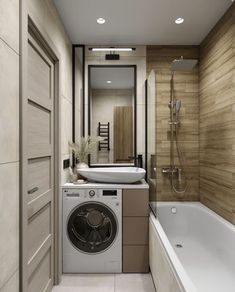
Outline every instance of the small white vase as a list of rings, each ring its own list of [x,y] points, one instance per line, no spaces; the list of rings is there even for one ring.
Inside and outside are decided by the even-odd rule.
[[[81,162],[77,164],[77,170],[80,169],[89,168],[89,167],[85,162]]]

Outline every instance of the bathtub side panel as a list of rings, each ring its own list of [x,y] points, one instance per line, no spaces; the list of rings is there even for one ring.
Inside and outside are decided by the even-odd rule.
[[[184,291],[178,281],[176,277],[169,261],[166,253],[159,237],[150,218],[149,231],[149,240],[150,252],[149,256],[150,260],[150,267],[154,282],[155,285],[158,292],[182,292]]]

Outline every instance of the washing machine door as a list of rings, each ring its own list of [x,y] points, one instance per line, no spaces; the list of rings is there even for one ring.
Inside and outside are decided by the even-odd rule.
[[[113,243],[117,235],[118,229],[118,224],[116,216],[110,208],[104,204],[97,202],[88,202],[80,205],[73,210],[70,215],[68,220],[67,227],[67,233],[70,240],[74,246],[80,251],[93,254],[103,252],[109,248]]]

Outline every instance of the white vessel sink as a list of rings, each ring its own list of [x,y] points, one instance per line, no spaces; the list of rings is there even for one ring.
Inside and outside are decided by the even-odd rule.
[[[79,174],[88,179],[96,182],[111,183],[133,183],[138,181],[144,178],[145,176],[146,171],[142,168],[132,167],[104,167],[99,168],[92,168],[78,169]]]

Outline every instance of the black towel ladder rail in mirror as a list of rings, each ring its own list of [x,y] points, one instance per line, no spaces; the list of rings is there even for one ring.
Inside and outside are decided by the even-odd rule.
[[[100,123],[99,121],[98,128],[98,134],[103,140],[99,142],[99,151],[103,150],[107,150],[110,151],[110,124],[109,122],[105,123]]]

